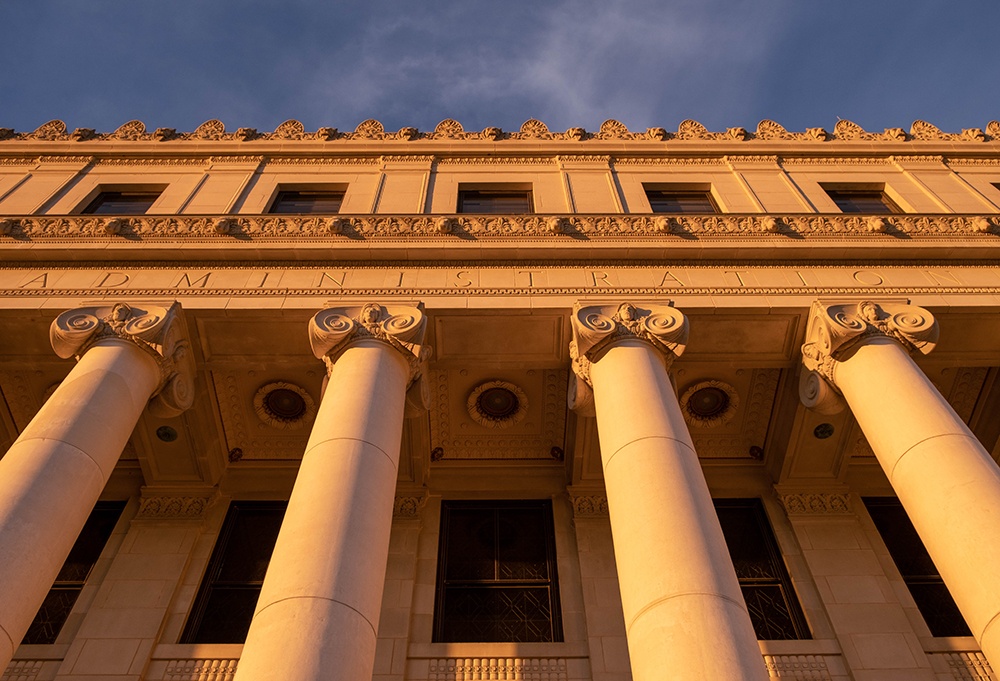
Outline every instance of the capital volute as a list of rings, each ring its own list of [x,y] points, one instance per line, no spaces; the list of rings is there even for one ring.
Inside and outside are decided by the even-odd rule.
[[[631,340],[641,340],[651,345],[661,353],[669,367],[675,357],[680,356],[685,348],[689,332],[685,315],[668,304],[651,304],[635,305],[629,302],[617,304],[591,305],[576,303],[571,318],[572,336],[570,351],[575,380],[570,387],[570,407],[587,416],[593,412],[592,384],[589,367],[615,344]]]
[[[836,369],[839,363],[848,359],[861,347],[878,339],[891,339],[902,345],[908,352],[926,354],[932,351],[939,337],[939,330],[936,320],[929,311],[921,307],[902,302],[876,302],[867,300],[853,303],[833,303],[826,301],[815,301],[811,307],[805,341],[802,348],[802,359],[805,371],[800,376],[800,397],[805,405],[823,413],[834,413],[844,408],[836,378]]]
[[[309,339],[314,355],[326,362],[328,375],[338,358],[348,347],[365,340],[379,341],[398,351],[409,364],[408,408],[414,403],[421,404],[426,408],[430,396],[422,379],[426,361],[431,352],[431,348],[422,344],[426,329],[426,320],[421,303],[416,306],[391,305],[386,306],[376,303],[368,303],[362,306],[324,309],[315,315],[309,323]]]
[[[168,307],[138,303],[132,304],[120,302],[105,306],[93,306],[76,308],[62,313],[50,325],[50,342],[57,355],[63,358],[74,357],[78,360],[92,347],[100,343],[121,342],[135,347],[153,357],[160,372],[159,381],[149,404],[151,411],[161,417],[176,416],[190,407],[194,398],[195,365],[185,321],[179,303],[173,303]]]

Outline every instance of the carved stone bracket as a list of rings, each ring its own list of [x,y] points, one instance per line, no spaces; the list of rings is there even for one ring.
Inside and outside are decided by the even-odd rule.
[[[169,417],[178,415],[190,407],[194,398],[195,365],[186,326],[179,303],[173,303],[168,307],[153,305],[135,305],[119,302],[109,306],[82,307],[64,312],[55,319],[50,328],[50,342],[57,355],[63,358],[74,357],[78,360],[95,344],[111,341],[119,341],[132,344],[149,354],[155,361],[160,370],[160,380],[150,402],[150,410],[158,416]]]
[[[399,496],[394,497],[393,514],[393,518],[402,520],[409,519],[419,519],[422,508],[427,499],[426,494],[415,494],[417,495]]]
[[[425,411],[429,405],[429,389],[424,384],[423,378],[427,359],[431,353],[431,348],[422,344],[426,328],[426,320],[421,303],[415,307],[395,305],[385,306],[375,303],[368,303],[361,307],[330,308],[322,310],[313,317],[309,325],[309,339],[314,355],[325,362],[329,374],[341,353],[353,344],[366,339],[378,340],[390,346],[401,353],[407,361],[410,369],[407,402],[408,411],[421,406]]]
[[[816,491],[812,492],[801,492],[787,493],[777,492],[777,497],[788,516],[823,515],[852,515],[850,494],[842,491]]]
[[[885,302],[835,303],[816,301],[812,305],[802,354],[805,371],[800,375],[800,398],[805,406],[823,413],[836,413],[844,407],[834,372],[839,362],[849,358],[858,348],[876,338],[892,338],[909,351],[927,354],[934,348],[940,333],[934,316],[924,308],[899,302]]]
[[[570,351],[575,379],[570,383],[569,398],[570,407],[585,415],[593,414],[593,398],[590,371],[591,363],[598,360],[612,345],[623,340],[636,339],[647,342],[662,353],[669,365],[675,357],[683,354],[688,336],[687,318],[681,312],[666,304],[656,304],[646,308],[624,302],[618,305],[586,305],[579,302],[574,306],[571,321],[573,337],[570,344]]]

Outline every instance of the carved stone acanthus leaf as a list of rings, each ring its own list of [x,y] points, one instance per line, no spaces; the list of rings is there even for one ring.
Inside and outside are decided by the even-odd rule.
[[[361,307],[328,308],[317,313],[309,323],[309,338],[314,355],[326,362],[329,374],[340,354],[352,344],[367,339],[374,339],[386,343],[401,353],[410,365],[410,388],[423,377],[425,363],[431,352],[431,347],[421,345],[427,327],[422,304],[415,307],[398,305],[383,306],[376,303],[369,303]]]
[[[852,515],[850,496],[847,492],[818,492],[777,493],[778,498],[785,510],[787,515],[795,516],[821,514],[828,515]]]
[[[50,327],[50,342],[57,355],[63,358],[82,357],[91,346],[112,341],[121,341],[135,345],[153,358],[160,370],[160,380],[152,396],[149,407],[156,416],[169,417],[178,415],[190,407],[194,398],[195,363],[180,303],[172,303],[169,308],[153,305],[135,306],[120,302],[109,306],[76,308],[63,313],[56,318]]]
[[[140,505],[136,518],[146,520],[169,519],[199,519],[203,517],[206,510],[214,500],[214,495],[204,496],[153,496],[141,498]]]
[[[592,385],[590,377],[590,364],[596,361],[614,344],[624,340],[637,339],[651,343],[666,359],[668,364],[684,351],[689,332],[686,317],[673,307],[663,304],[653,304],[648,307],[638,307],[626,301],[618,305],[589,305],[578,303],[574,306],[571,323],[573,337],[570,344],[570,351],[575,380],[569,389],[569,406],[585,415],[590,415],[592,407]]]
[[[571,494],[571,499],[575,518],[600,518],[609,516],[608,503],[606,495],[586,494],[581,495]]]
[[[825,301],[815,301],[812,306],[802,353],[805,370],[800,376],[800,397],[805,405],[822,413],[835,413],[843,407],[835,377],[837,364],[848,358],[860,347],[874,338],[891,338],[903,345],[910,352],[917,351],[927,355],[934,347],[940,333],[934,316],[924,308],[899,302],[887,302],[877,303],[869,300],[858,303],[832,303]]]

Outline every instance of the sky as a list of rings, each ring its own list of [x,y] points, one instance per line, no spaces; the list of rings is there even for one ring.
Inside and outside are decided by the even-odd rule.
[[[283,0],[0,0],[0,126],[28,132],[53,118],[106,133],[135,118],[151,129],[163,126],[189,132],[208,119],[220,118],[230,130],[245,126],[268,132],[287,119],[301,120],[309,131],[326,126],[352,131],[363,119],[377,118],[391,131],[407,125],[430,131],[441,119],[456,118],[468,131],[493,126],[513,131],[532,117],[559,131],[578,126],[594,132],[605,119],[618,119],[634,131],[659,126],[671,131],[689,117],[716,131],[738,126],[753,130],[762,118],[774,119],[791,131],[821,126],[831,131],[840,117],[875,131],[926,120],[951,133],[1000,119],[1000,59],[995,31],[1000,22],[1000,0],[841,0],[829,3],[816,0],[424,0],[420,2]]]

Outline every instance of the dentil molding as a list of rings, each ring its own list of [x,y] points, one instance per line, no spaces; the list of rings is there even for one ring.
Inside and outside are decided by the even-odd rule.
[[[62,313],[50,325],[50,343],[58,356],[64,358],[75,357],[79,360],[89,348],[102,341],[117,340],[133,345],[153,357],[160,371],[160,380],[150,402],[150,409],[156,416],[169,417],[179,415],[193,404],[195,365],[188,334],[179,302],[167,307],[119,302],[109,306],[76,308]]]
[[[815,301],[811,306],[802,357],[805,370],[800,377],[800,398],[805,406],[823,413],[835,413],[844,407],[836,379],[836,368],[839,362],[849,358],[858,347],[877,337],[891,338],[911,352],[917,351],[926,355],[934,348],[939,336],[939,328],[933,315],[924,308],[900,302],[876,302],[868,300],[855,303],[834,303],[827,301]]]
[[[669,367],[674,357],[681,355],[685,348],[689,331],[686,317],[679,311],[669,305],[653,304],[646,307],[638,307],[629,302],[623,302],[617,305],[588,305],[581,303],[574,305],[571,317],[572,339],[570,343],[570,353],[575,380],[571,381],[568,399],[570,407],[584,415],[591,415],[593,411],[593,398],[590,368],[612,345],[623,340],[638,339],[649,343],[665,357]]]

